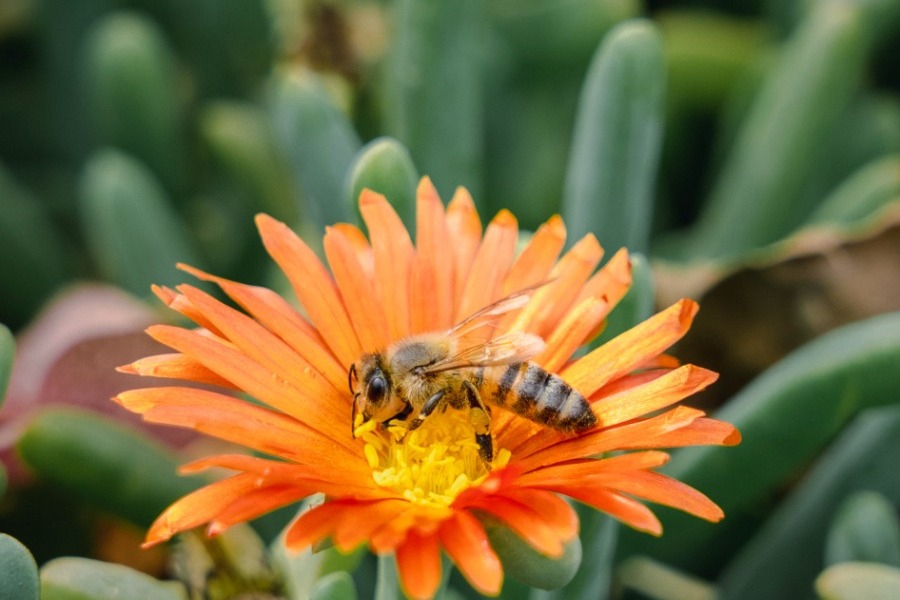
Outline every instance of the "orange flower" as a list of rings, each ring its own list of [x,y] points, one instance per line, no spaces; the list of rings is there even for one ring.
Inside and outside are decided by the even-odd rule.
[[[635,497],[670,506],[716,522],[723,512],[700,492],[654,471],[669,458],[653,448],[737,443],[740,435],[731,425],[704,417],[702,411],[672,405],[712,383],[717,374],[692,365],[681,365],[662,353],[686,333],[698,307],[685,299],[574,362],[572,354],[602,328],[606,317],[631,284],[628,254],[621,250],[596,272],[603,251],[593,236],[586,236],[558,259],[566,236],[558,216],[541,226],[517,257],[517,224],[511,213],[501,210],[484,232],[469,193],[459,188],[446,211],[427,177],[418,186],[416,246],[386,199],[365,190],[359,204],[371,239],[351,224],[329,227],[323,242],[331,272],[287,226],[261,214],[257,221],[265,247],[290,280],[304,314],[269,289],[236,283],[182,265],[201,280],[215,282],[244,312],[231,308],[191,285],[153,289],[164,302],[196,323],[199,330],[156,324],[148,333],[177,352],[145,358],[121,369],[127,372],[212,384],[251,395],[260,405],[230,395],[188,387],[145,388],[121,393],[115,400],[148,421],[191,428],[272,456],[219,455],[184,466],[184,473],[220,466],[237,472],[176,501],[153,524],[147,536],[148,546],[205,523],[211,534],[319,492],[328,500],[300,515],[289,528],[285,543],[299,551],[329,536],[337,548],[348,551],[365,542],[375,553],[394,553],[405,593],[414,598],[429,598],[439,586],[441,547],[475,588],[486,595],[500,592],[503,570],[477,515],[490,514],[546,556],[557,557],[579,529],[576,514],[559,493],[597,508],[638,529],[658,535],[663,528],[652,512]],[[562,433],[503,410],[493,410],[494,460],[489,464],[481,460],[465,410],[436,411],[412,432],[402,422],[379,428],[372,422],[351,428],[350,366],[366,352],[380,351],[411,334],[447,330],[465,317],[513,292],[541,284],[524,306],[505,316],[494,335],[523,330],[544,338],[546,347],[531,361],[562,378],[589,400],[598,424],[581,433]]]

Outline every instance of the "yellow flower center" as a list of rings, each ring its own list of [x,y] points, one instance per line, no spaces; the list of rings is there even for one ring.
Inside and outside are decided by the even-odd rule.
[[[392,422],[386,430],[379,429],[375,421],[359,423],[355,433],[365,441],[364,454],[373,472],[373,479],[377,485],[394,491],[410,502],[433,507],[447,507],[464,490],[483,481],[491,469],[506,466],[511,454],[507,449],[500,449],[491,465],[487,465],[479,456],[474,430],[466,415],[460,411],[450,410],[430,415],[420,427],[410,432],[405,422]]]

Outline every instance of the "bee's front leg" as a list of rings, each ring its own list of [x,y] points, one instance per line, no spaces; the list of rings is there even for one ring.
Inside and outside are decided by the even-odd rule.
[[[433,413],[435,409],[442,405],[446,391],[447,390],[440,390],[431,396],[423,405],[419,412],[410,423],[408,429],[411,431],[417,429],[423,423],[425,419]]]

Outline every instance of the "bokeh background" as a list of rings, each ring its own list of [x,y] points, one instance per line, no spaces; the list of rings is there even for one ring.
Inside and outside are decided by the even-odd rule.
[[[699,300],[703,310],[675,355],[721,372],[720,382],[692,402],[738,425],[745,439],[739,448],[679,451],[666,471],[704,491],[725,508],[727,519],[715,526],[664,511],[665,535],[659,540],[619,528],[603,517],[583,515],[581,570],[563,590],[539,591],[508,580],[503,598],[871,598],[900,588],[900,312],[900,133],[900,1],[870,0],[0,0],[0,396],[0,533],[0,589],[16,574],[36,582],[29,553],[40,567],[46,598],[73,590],[89,598],[112,598],[84,583],[104,572],[140,597],[225,598],[248,590],[299,597],[393,596],[380,563],[364,553],[286,558],[265,550],[294,512],[273,515],[234,535],[234,556],[207,565],[202,545],[140,551],[142,530],[166,504],[198,483],[173,475],[178,462],[211,449],[188,432],[143,427],[108,399],[135,383],[112,369],[155,350],[142,329],[168,318],[150,292],[150,283],[175,285],[188,279],[173,266],[182,261],[233,279],[287,289],[264,255],[252,217],[264,211],[294,226],[315,248],[327,223],[358,220],[355,200],[364,185],[384,192],[412,228],[415,184],[429,175],[446,201],[460,184],[469,188],[485,220],[502,207],[513,210],[525,235],[555,213],[563,214],[572,242],[591,231],[611,254],[622,245],[634,251],[635,286],[604,332],[604,340],[685,295]],[[445,597],[476,597],[462,579],[452,577]],[[139,573],[162,579],[177,575],[189,585],[162,584]]]

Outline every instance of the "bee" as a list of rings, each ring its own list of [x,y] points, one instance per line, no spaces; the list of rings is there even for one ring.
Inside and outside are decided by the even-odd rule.
[[[528,361],[543,350],[544,342],[539,336],[523,332],[511,332],[492,338],[500,319],[529,302],[531,289],[508,296],[478,311],[447,331],[416,335],[397,341],[382,351],[364,354],[349,368],[348,379],[352,397],[351,428],[356,427],[356,414],[362,414],[364,421],[375,419],[385,427],[393,421],[407,421],[408,431],[416,430],[431,414],[450,408],[468,411],[468,418],[473,427],[481,459],[490,464],[493,458],[493,442],[491,434],[491,407],[500,407],[539,424],[564,432],[579,432],[594,426],[597,420],[587,400],[561,378]]]

